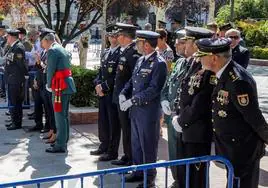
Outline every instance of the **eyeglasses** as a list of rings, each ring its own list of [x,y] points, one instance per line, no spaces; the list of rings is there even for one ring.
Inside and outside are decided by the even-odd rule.
[[[240,38],[237,36],[229,36],[229,38],[237,40],[238,39]]]

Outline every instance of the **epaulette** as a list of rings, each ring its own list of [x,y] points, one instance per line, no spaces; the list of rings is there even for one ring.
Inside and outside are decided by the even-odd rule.
[[[228,74],[229,74],[230,77],[233,82],[239,79],[239,75],[233,70],[230,70]]]

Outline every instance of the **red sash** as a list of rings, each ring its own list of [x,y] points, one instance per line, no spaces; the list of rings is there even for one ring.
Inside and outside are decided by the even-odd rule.
[[[55,73],[52,79],[51,89],[55,92],[54,107],[54,111],[57,112],[61,112],[62,110],[62,106],[61,99],[62,91],[66,89],[68,87],[66,81],[65,83],[65,78],[69,77],[73,74],[72,73],[70,69],[63,69],[65,70],[60,70],[56,72]]]

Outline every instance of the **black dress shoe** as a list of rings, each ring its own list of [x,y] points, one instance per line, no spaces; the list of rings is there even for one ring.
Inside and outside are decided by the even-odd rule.
[[[109,161],[117,159],[118,156],[114,155],[106,154],[104,154],[99,157],[99,161]]]
[[[27,116],[31,116],[34,115],[34,110],[33,112],[29,112],[28,111]]]
[[[33,115],[28,117],[29,120],[34,120],[35,118],[35,114]]]
[[[130,166],[131,164],[131,163],[128,159],[128,158],[124,156],[122,157],[120,158],[122,159],[112,161],[111,163],[112,165],[125,166]]]
[[[15,130],[23,128],[20,126],[18,126],[14,124],[10,125],[8,128],[7,126],[7,130]]]
[[[7,111],[6,110],[5,115],[10,116],[11,115],[9,111]]]
[[[133,173],[125,177],[125,182],[131,183],[134,182],[139,182],[143,181],[143,176],[139,176]]]
[[[40,133],[46,133],[50,131],[50,129],[45,128],[41,130],[40,129]]]
[[[90,155],[100,155],[105,154],[105,151],[100,149],[96,149],[98,150],[94,150],[90,152]]]
[[[50,147],[51,148],[47,148],[45,151],[49,153],[65,153],[66,151],[66,150],[62,148]]]
[[[144,183],[137,184],[139,185],[135,188],[145,188],[143,187],[150,188],[156,188],[155,182],[152,180],[148,180],[146,184],[146,186],[144,186]]]
[[[13,121],[11,120],[13,119],[9,118],[4,121],[7,123],[9,123]]]
[[[6,127],[9,127],[14,124],[12,122],[10,123],[5,124]]]

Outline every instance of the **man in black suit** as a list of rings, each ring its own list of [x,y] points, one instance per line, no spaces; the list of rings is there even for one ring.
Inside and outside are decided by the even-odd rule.
[[[196,56],[200,57],[203,68],[215,72],[217,79],[217,84],[212,95],[212,120],[215,143],[216,154],[227,158],[232,164],[234,168],[234,175],[240,178],[240,188],[258,188],[260,158],[261,159],[265,153],[265,143],[268,144],[268,127],[266,122],[259,107],[258,100],[257,90],[255,81],[249,73],[235,62],[231,59],[231,50],[230,48],[231,40],[221,38],[219,39],[206,39],[198,40],[197,43],[199,50]],[[234,183],[234,187],[237,187],[237,182],[235,179]]]
[[[240,31],[239,31],[235,29],[231,29],[227,31],[225,35],[227,39],[228,38],[229,38],[233,41],[231,42],[232,54],[232,59],[237,63],[246,69],[249,63],[250,58],[250,54],[248,49],[244,47],[243,47],[239,44],[241,40],[241,36]]]

